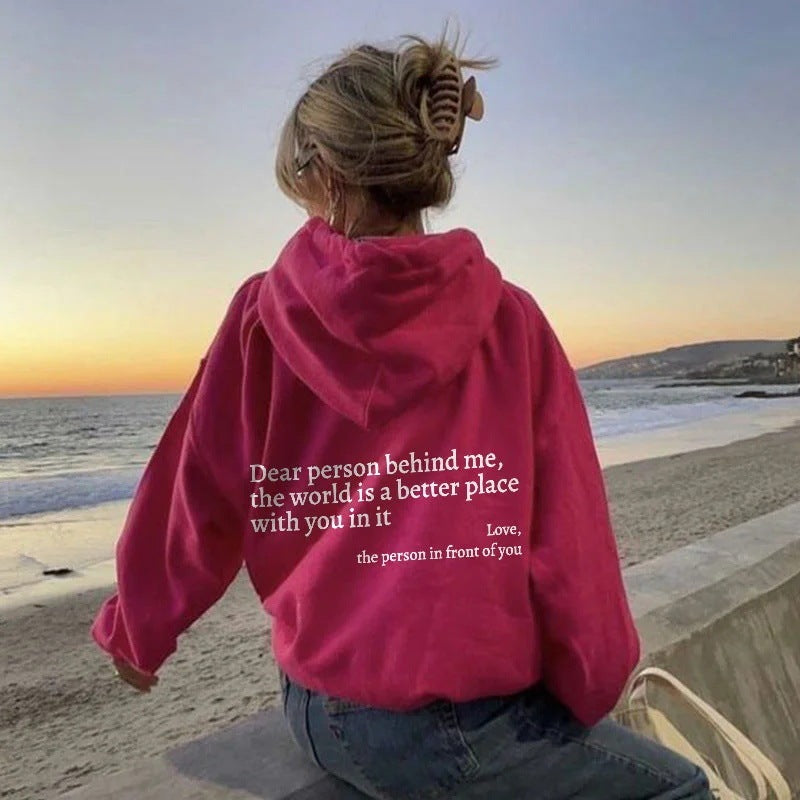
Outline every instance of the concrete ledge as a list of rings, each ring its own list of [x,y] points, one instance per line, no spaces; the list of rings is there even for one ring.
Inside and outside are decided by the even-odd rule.
[[[732,721],[779,765],[797,794],[800,781],[800,509],[799,502],[626,570],[625,579],[645,649],[644,662],[667,668]],[[279,709],[270,709],[230,728],[170,750],[162,756],[62,795],[73,800],[222,800],[355,800],[365,795],[316,768],[295,747]],[[690,714],[671,713],[695,745],[719,764],[726,763],[724,753]],[[740,776],[739,792],[750,792],[745,777]]]
[[[795,503],[728,529],[624,570],[625,583],[637,621],[656,609],[672,604],[684,597],[716,586],[721,582],[739,575],[738,583],[739,591],[730,600],[734,607],[745,597],[753,579],[746,571],[769,562],[783,563],[783,558],[773,558],[786,548],[800,543],[800,503]],[[799,567],[795,560],[785,564],[787,577]],[[763,587],[756,587],[749,594],[758,595]]]
[[[363,800],[365,795],[319,769],[300,752],[290,737],[285,721],[278,709],[269,709],[229,728],[169,750],[160,758],[147,760],[133,768],[98,779],[87,786],[70,791],[60,797],[84,800],[197,800],[346,800]]]

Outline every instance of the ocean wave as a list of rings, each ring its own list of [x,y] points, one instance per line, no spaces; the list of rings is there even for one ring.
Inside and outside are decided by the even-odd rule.
[[[31,477],[15,477],[0,480],[0,520],[31,514],[95,506],[105,502],[131,498],[142,474],[142,468],[119,468],[115,469],[54,474]]]
[[[618,409],[590,409],[590,418],[594,437],[600,438],[647,431],[683,425],[705,419],[763,407],[763,401],[756,398],[718,398],[705,401],[701,400],[689,403],[654,404]]]

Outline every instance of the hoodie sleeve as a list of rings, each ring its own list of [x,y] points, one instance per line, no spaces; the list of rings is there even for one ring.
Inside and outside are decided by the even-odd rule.
[[[532,345],[534,391],[534,499],[530,570],[534,611],[541,628],[545,686],[585,725],[594,725],[614,708],[640,656],[640,644],[623,583],[616,542],[612,528],[603,475],[595,447],[590,422],[577,377],[559,341],[540,311]]]
[[[238,572],[243,562],[241,512],[219,480],[225,452],[206,453],[205,441],[198,433],[196,420],[208,418],[209,399],[231,393],[224,384],[237,379],[232,373],[240,359],[233,305],[167,425],[139,480],[116,549],[117,588],[101,607],[91,628],[91,637],[109,655],[126,661],[143,672],[152,675],[177,648],[177,638],[221,597]],[[235,438],[235,420],[228,420],[227,430]]]

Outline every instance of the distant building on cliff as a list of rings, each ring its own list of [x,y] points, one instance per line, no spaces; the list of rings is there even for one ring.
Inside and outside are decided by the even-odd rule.
[[[785,380],[796,380],[800,383],[800,337],[786,341],[786,353],[777,355],[775,363],[775,374],[777,378],[781,378]]]

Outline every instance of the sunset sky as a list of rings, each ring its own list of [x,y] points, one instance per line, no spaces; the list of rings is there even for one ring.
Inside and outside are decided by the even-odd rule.
[[[183,391],[210,343],[233,293],[247,276],[267,268],[304,217],[274,185],[273,162],[279,126],[317,66],[351,43],[386,42],[407,31],[436,36],[448,15],[470,33],[468,54],[498,56],[499,68],[476,76],[487,107],[483,121],[468,124],[457,163],[458,189],[450,209],[434,218],[434,231],[463,225],[476,231],[506,278],[525,287],[538,299],[576,367],[619,356],[713,339],[788,338],[800,332],[800,3],[699,0],[500,2],[256,2],[252,0],[128,0],[0,0],[0,161],[0,396],[60,395]]]

